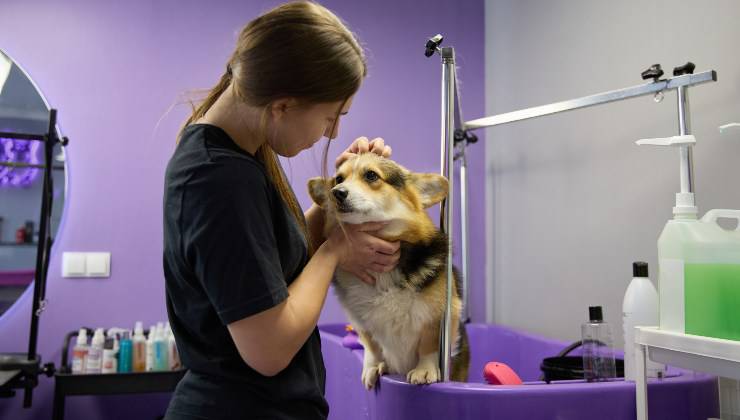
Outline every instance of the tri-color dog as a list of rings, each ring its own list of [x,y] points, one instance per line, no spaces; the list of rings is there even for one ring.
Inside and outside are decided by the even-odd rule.
[[[440,327],[445,308],[448,246],[447,237],[432,223],[425,209],[443,200],[449,190],[446,178],[436,174],[412,173],[395,162],[372,153],[365,153],[345,161],[338,169],[334,179],[314,178],[309,181],[309,192],[313,200],[326,211],[326,234],[339,223],[390,222],[376,234],[384,240],[401,242],[399,263],[393,271],[386,273],[373,273],[376,281],[374,286],[361,281],[349,273],[337,269],[333,288],[365,348],[362,381],[368,390],[374,386],[380,375],[387,373],[406,375],[407,381],[416,385],[440,381],[439,362]],[[451,380],[466,381],[470,356],[464,325],[460,323],[462,306],[459,277],[455,272],[455,286],[452,301],[452,347]]]

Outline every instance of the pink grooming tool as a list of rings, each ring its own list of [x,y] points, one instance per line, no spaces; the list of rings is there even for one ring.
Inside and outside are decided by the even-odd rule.
[[[484,368],[484,377],[489,384],[494,385],[522,385],[522,379],[506,364],[498,362],[488,362]]]

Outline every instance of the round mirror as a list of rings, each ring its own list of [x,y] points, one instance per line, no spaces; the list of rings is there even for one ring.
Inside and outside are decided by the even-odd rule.
[[[44,143],[39,141],[26,140],[0,135],[0,315],[6,311],[34,280],[38,240],[39,219],[41,211],[44,159]],[[43,135],[48,132],[49,120],[49,108],[45,99],[34,83],[18,64],[0,49],[0,133],[7,133]],[[66,187],[64,150],[60,144],[55,144],[52,162],[53,202],[51,225],[51,237],[55,238],[64,205]]]

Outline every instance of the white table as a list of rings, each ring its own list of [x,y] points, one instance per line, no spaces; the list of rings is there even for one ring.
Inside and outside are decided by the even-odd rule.
[[[636,392],[637,420],[648,420],[646,365],[645,363],[648,358],[653,361],[687,369],[740,380],[740,341],[725,340],[665,331],[661,330],[657,327],[636,327],[635,336]]]

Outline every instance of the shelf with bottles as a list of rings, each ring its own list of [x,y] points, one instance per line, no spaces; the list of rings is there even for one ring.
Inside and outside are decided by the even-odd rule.
[[[139,373],[169,371],[181,369],[181,365],[174,338],[168,324],[161,322],[153,326],[148,330],[144,330],[141,322],[137,322],[133,330],[120,328],[98,329],[83,328],[67,335],[63,351],[61,372],[78,375],[124,373]],[[68,364],[70,340],[75,339],[75,345],[71,348],[72,361]],[[94,331],[91,340],[88,340],[88,331]]]
[[[163,370],[157,370],[155,360],[157,336],[170,338],[171,333],[161,332],[167,330],[162,323],[147,330],[142,329],[138,322],[133,332],[134,339],[119,342],[116,364],[120,363],[121,354],[130,356],[130,363],[124,358],[122,369],[106,364],[111,362],[111,352],[115,357],[114,347],[109,340],[107,350],[105,340],[101,338],[103,330],[86,328],[71,332],[66,335],[63,346],[61,366],[54,374],[54,398],[52,419],[61,420],[64,416],[65,399],[69,396],[86,395],[105,395],[172,392],[187,371],[179,364],[179,355],[174,358],[174,363],[170,364],[170,359],[166,352],[161,351],[163,346],[159,346],[158,362]],[[80,347],[88,342],[86,331],[99,331],[98,338],[94,338],[93,368],[88,371],[84,353]],[[150,340],[150,366],[146,366],[146,353],[143,370],[141,364],[141,336],[148,336]],[[112,327],[107,335],[114,340],[118,333],[121,337],[130,335],[131,331]],[[107,357],[104,361],[102,351],[106,351]],[[78,340],[80,334],[84,334],[83,338]],[[144,343],[144,353],[148,344]],[[173,342],[174,354],[177,355]],[[107,372],[103,373],[104,364]],[[74,347],[69,346],[74,342]]]

